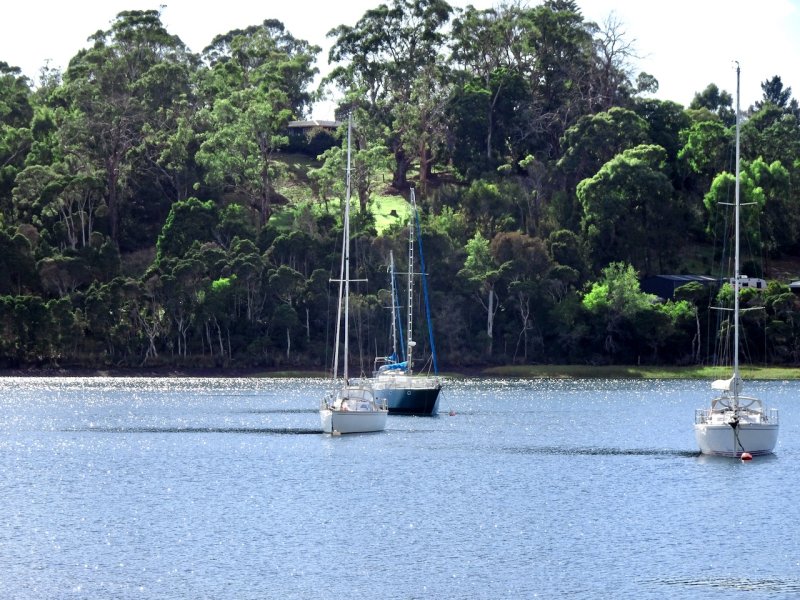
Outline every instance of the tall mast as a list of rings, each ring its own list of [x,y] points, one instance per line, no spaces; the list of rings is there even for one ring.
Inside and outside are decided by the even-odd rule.
[[[740,301],[739,297],[740,281],[740,246],[739,242],[740,228],[740,130],[740,67],[737,61],[736,72],[737,77],[736,98],[736,133],[735,156],[736,163],[735,168],[735,250],[734,273],[734,319],[733,386],[734,392],[733,399],[735,408],[738,403],[739,377],[739,319]]]
[[[391,295],[392,308],[391,312],[392,318],[391,332],[392,342],[392,352],[394,356],[397,356],[398,347],[397,344],[397,309],[395,277],[395,268],[394,264],[393,251],[390,250],[390,273]]]
[[[343,288],[345,277],[345,263],[348,255],[349,237],[349,230],[348,226],[349,216],[348,210],[349,206],[349,182],[350,138],[350,116],[348,116],[348,136],[347,140],[348,160],[348,164],[346,170],[346,183],[347,189],[346,196],[348,199],[345,210],[345,215],[343,221],[343,231],[341,257],[340,272],[338,280],[339,284],[337,302],[337,317],[335,333],[334,358],[332,374],[335,380],[338,376],[339,353],[341,334],[343,299]],[[345,334],[345,341],[347,337]]]
[[[349,305],[350,261],[350,225],[349,221],[351,186],[351,141],[352,115],[348,114],[347,154],[346,181],[346,191],[344,221],[344,291],[344,341],[343,374],[345,386],[348,380],[349,325]]]
[[[414,255],[414,212],[416,211],[415,194],[414,188],[410,189],[411,217],[409,223],[409,242],[408,265],[408,291],[407,314],[407,371],[410,375],[413,371],[412,352],[415,343],[412,336],[413,312],[413,277]]]

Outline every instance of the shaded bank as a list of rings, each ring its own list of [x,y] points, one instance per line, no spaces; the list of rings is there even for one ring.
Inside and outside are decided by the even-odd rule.
[[[606,366],[571,365],[532,365],[530,366],[503,366],[484,369],[481,375],[508,378],[581,378],[634,379],[710,379],[723,376],[727,371],[726,367],[699,366],[685,367],[665,367],[616,365]],[[800,379],[800,369],[784,367],[743,367],[740,372],[749,379],[758,380],[791,380]]]
[[[457,379],[464,378],[505,378],[528,379],[548,378],[569,379],[711,379],[722,376],[726,371],[724,367],[699,366],[695,367],[661,367],[616,365],[608,366],[573,365],[516,365],[449,371],[442,374],[445,378]],[[307,370],[231,369],[220,368],[180,369],[166,368],[122,368],[106,369],[48,368],[0,369],[0,377],[181,377],[214,378],[321,378],[330,376],[327,372]],[[742,369],[743,375],[752,380],[800,380],[800,369],[783,367],[746,367]]]

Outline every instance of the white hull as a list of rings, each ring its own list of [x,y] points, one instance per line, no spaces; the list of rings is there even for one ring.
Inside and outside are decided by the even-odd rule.
[[[387,419],[388,411],[368,411],[370,412],[349,411],[345,412],[331,409],[322,409],[320,412],[323,432],[331,434],[336,433],[341,434],[358,433],[379,432],[385,430]]]
[[[336,434],[377,432],[385,430],[388,413],[388,409],[384,403],[376,402],[371,387],[363,384],[344,385],[335,396],[323,402],[320,408],[320,416],[323,433]]]
[[[768,416],[759,406],[758,410],[741,409],[736,411],[730,409],[718,411],[699,410],[694,427],[696,440],[702,454],[718,456],[739,457],[746,452],[753,456],[771,454],[777,442],[779,427],[776,409],[772,410]]]

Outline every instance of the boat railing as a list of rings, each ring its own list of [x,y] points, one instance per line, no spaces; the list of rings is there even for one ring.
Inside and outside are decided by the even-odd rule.
[[[706,423],[710,420],[711,414],[711,410],[704,408],[695,409],[695,424],[702,424]]]
[[[775,408],[769,408],[768,411],[767,418],[768,422],[773,423],[777,425],[779,422],[779,409]]]
[[[752,400],[754,402],[746,402],[744,405],[740,404],[738,409],[750,411],[761,415],[761,418],[764,423],[779,424],[779,409],[775,408],[764,409],[760,400],[748,397],[740,397],[739,401],[745,400],[748,401]],[[732,409],[728,406],[720,407],[714,404],[714,408],[703,408],[695,409],[695,424],[702,424],[710,422],[714,412],[721,413]]]
[[[358,401],[373,401],[374,395],[372,388],[368,385],[360,382],[356,384],[351,383],[346,389],[346,396],[349,400]]]
[[[433,387],[441,387],[442,381],[439,376],[409,375],[404,373],[388,372],[382,372],[377,374],[375,380],[376,384],[382,388],[387,387],[395,387],[407,389],[427,389]]]

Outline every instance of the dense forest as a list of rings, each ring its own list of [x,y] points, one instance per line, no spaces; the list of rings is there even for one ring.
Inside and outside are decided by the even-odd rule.
[[[711,82],[687,107],[657,99],[657,77],[631,71],[635,49],[612,17],[604,24],[587,23],[573,0],[551,0],[527,9],[512,1],[490,10],[455,9],[442,0],[392,0],[366,12],[356,23],[331,28],[330,72],[316,88],[320,48],[294,36],[276,19],[219,35],[197,55],[164,28],[158,11],[124,11],[72,58],[64,73],[44,66],[36,83],[3,61],[0,69],[0,367],[328,368],[341,241],[346,151],[342,128],[289,128],[309,115],[312,104],[327,93],[340,99],[338,116],[353,115],[353,247],[359,282],[352,293],[351,360],[368,372],[374,356],[387,352],[392,298],[387,268],[390,249],[402,270],[407,255],[410,189],[417,197],[439,365],[445,370],[492,364],[707,364],[720,359],[714,343],[728,327],[711,308],[731,293],[731,286],[689,283],[665,299],[641,291],[641,278],[659,274],[701,274],[723,279],[734,184],[735,96]],[[800,303],[787,284],[798,275],[800,247],[800,107],[778,75],[762,83],[763,99],[741,111],[741,187],[746,275],[767,279],[766,290],[742,289],[745,312],[742,337],[745,358],[770,365],[800,363]],[[417,319],[418,356],[428,353],[425,320]]]

